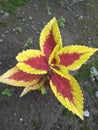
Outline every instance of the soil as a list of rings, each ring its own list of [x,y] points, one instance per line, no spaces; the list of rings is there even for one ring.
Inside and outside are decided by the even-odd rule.
[[[48,21],[55,16],[58,20],[62,15],[66,20],[65,27],[60,29],[64,46],[67,45],[77,44],[86,45],[93,47],[98,47],[98,8],[98,1],[89,0],[79,1],[75,3],[72,3],[72,0],[68,1],[71,3],[65,2],[63,7],[58,1],[52,0],[48,0],[47,5],[44,0],[34,0],[27,3],[23,6],[15,9],[14,13],[10,14],[7,18],[3,18],[0,13],[0,20],[5,23],[0,26],[0,75],[5,72],[16,64],[15,58],[18,53],[24,49],[34,48],[35,49],[39,49],[39,36],[42,29]],[[84,121],[82,121],[77,117],[70,112],[65,109],[58,101],[51,91],[47,82],[46,84],[47,94],[43,95],[38,91],[33,91],[21,98],[19,97],[23,89],[24,88],[18,88],[6,85],[0,83],[0,130],[98,130],[98,98],[95,97],[95,93],[98,89],[97,82],[92,82],[90,78],[90,80],[84,81],[82,79],[78,81],[83,91],[84,97],[84,110],[88,110],[90,114],[90,117],[85,117]],[[2,92],[7,88],[10,90],[11,96],[2,95]],[[27,38],[32,38],[32,44],[26,44]],[[88,62],[90,63],[95,61],[98,54],[97,54]],[[16,29],[18,27],[22,30]],[[51,10],[49,11],[47,7]],[[79,73],[79,71],[76,72]]]

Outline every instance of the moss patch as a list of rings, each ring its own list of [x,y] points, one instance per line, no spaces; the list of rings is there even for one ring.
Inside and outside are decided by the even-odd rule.
[[[24,5],[27,1],[31,1],[29,0],[9,0],[3,1],[5,0],[0,0],[0,4],[2,9],[8,12],[12,13],[17,6],[21,6]]]

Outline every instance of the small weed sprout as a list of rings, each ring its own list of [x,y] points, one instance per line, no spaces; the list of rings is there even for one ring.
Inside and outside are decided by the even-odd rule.
[[[46,7],[48,14],[51,14],[51,9],[48,4],[47,0],[46,1]]]
[[[64,4],[65,0],[60,0],[59,3],[62,4],[60,5],[64,7]]]
[[[44,88],[46,87],[40,87],[38,90],[39,92],[40,90],[42,95],[46,95],[47,93],[46,89]]]
[[[2,95],[5,95],[9,97],[12,96],[12,95],[9,89],[7,87],[6,89],[2,91]]]
[[[86,0],[73,0],[73,3],[76,4],[78,2],[82,2]]]
[[[16,27],[12,30],[20,33],[22,33],[22,28],[20,27]]]
[[[34,18],[31,16],[29,16],[29,20],[32,20]]]
[[[32,43],[32,38],[30,36],[25,43],[23,47],[23,49],[27,49]]]
[[[57,20],[58,22],[58,24],[60,28],[64,28],[67,23],[64,17],[62,16]]]

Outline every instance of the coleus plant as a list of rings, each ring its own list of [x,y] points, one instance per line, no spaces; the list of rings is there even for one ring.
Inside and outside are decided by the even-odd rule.
[[[57,98],[67,109],[71,111],[82,119],[83,119],[83,95],[78,83],[77,82],[75,78],[69,74],[69,71],[74,71],[80,68],[82,64],[84,64],[89,58],[92,55],[98,50],[97,48],[92,48],[85,46],[78,45],[74,45],[62,47],[62,41],[61,37],[56,18],[53,18],[44,28],[41,33],[39,43],[40,41],[40,49],[42,50],[35,50],[33,49],[25,50],[17,55],[16,59],[18,62],[15,67],[12,68],[5,73],[0,77],[0,82],[19,87],[25,87],[21,95],[19,96],[21,97],[27,93],[32,90],[35,90],[41,88],[45,88],[44,84],[47,79],[49,80],[51,90]]]

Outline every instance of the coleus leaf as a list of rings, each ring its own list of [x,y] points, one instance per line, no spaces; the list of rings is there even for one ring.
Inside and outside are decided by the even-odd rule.
[[[20,52],[16,58],[18,62],[17,65],[18,68],[19,66],[19,69],[25,72],[32,74],[46,74],[48,70],[48,63],[46,58],[44,54],[42,54],[44,53],[38,50],[25,50],[27,51],[23,51],[21,54]]]
[[[67,68],[62,65],[57,65],[55,66],[49,67],[52,69],[50,70],[54,70],[52,71],[56,73],[60,76],[63,77],[65,77],[65,78],[70,80],[70,75],[67,69],[65,69]]]
[[[21,87],[25,87],[30,86],[37,83],[37,81],[38,83],[40,79],[41,80],[43,76],[44,75],[32,74],[26,73],[22,71],[17,67],[16,66],[12,68],[5,73],[0,77],[0,82],[15,86]]]
[[[58,45],[61,50],[62,44],[61,35],[60,34],[58,26],[56,19],[57,18],[54,18],[45,26],[40,35],[40,45],[41,51],[45,54],[48,59],[50,55],[57,44],[58,44]]]
[[[58,57],[59,46],[57,44],[56,46],[52,52],[48,60],[48,64],[52,66],[53,65],[58,65],[60,62],[59,55]]]
[[[50,86],[54,94],[57,98],[67,109],[71,111],[77,115],[82,119],[83,119],[83,97],[82,92],[76,80],[71,76],[70,75],[70,80],[66,79],[67,78],[62,77],[59,75],[55,73],[54,73],[51,78],[50,82]]]
[[[43,86],[44,86],[44,84],[46,80],[45,78],[42,78],[41,81],[39,77],[38,83],[37,81],[35,84],[34,84],[30,86],[25,87],[23,91],[20,96],[21,97],[28,93],[29,91],[38,89],[42,87]],[[43,87],[43,88],[44,88],[44,87]]]
[[[73,45],[71,46],[67,46],[62,48],[59,52],[60,64],[66,66],[68,70],[69,70],[73,71],[78,69],[78,67],[79,69],[81,65],[87,61],[90,57],[91,56],[98,50],[97,48],[92,48],[85,46],[77,45]]]

